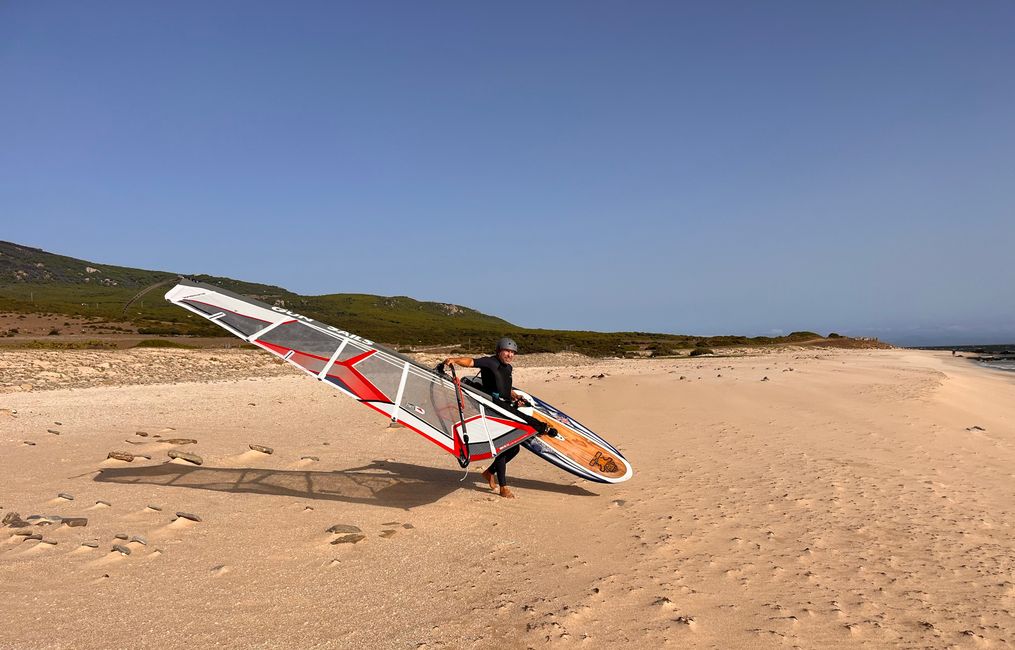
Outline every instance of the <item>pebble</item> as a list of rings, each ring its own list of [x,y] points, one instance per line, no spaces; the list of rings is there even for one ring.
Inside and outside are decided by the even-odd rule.
[[[396,526],[400,524],[400,522],[394,521],[390,522],[388,522],[380,524],[383,526]]]
[[[145,507],[147,508],[156,511],[162,511],[162,507],[150,504]]]
[[[41,543],[55,546],[58,542],[57,541],[45,538],[42,538],[40,541]]]
[[[150,433],[143,431],[138,431],[134,434],[141,437],[148,437]]]
[[[161,442],[169,444],[176,445],[196,444],[198,440],[187,438],[169,438],[161,440]]]
[[[366,536],[362,534],[349,534],[341,537],[331,542],[332,545],[348,543],[357,543],[365,538]]]
[[[61,435],[59,431],[52,429],[47,429],[47,433],[58,435]]]
[[[111,550],[118,552],[123,555],[130,555],[132,550],[123,545],[118,544],[114,544]]]
[[[114,538],[122,540],[127,540],[128,538],[127,534],[123,533],[118,533],[114,535]]]
[[[402,525],[403,530],[404,529],[414,529],[414,527],[413,525],[409,523],[406,523]]]
[[[59,492],[58,497],[67,500],[74,500],[73,496],[67,493],[60,493]]]
[[[302,455],[301,460],[306,460],[317,461],[321,460],[316,456],[303,456]]]
[[[17,527],[22,527],[28,524],[21,519],[19,513],[11,511],[4,516],[2,523],[4,526]]]
[[[88,519],[83,517],[70,517],[62,519],[62,523],[70,527],[83,527],[88,525]]]
[[[770,381],[769,377],[765,376],[760,380],[763,381]]]
[[[99,543],[95,541],[86,541],[81,543],[81,546],[91,548],[97,548],[99,547]]]
[[[33,523],[36,525],[48,525],[61,523],[63,517],[56,515],[31,515],[25,520]]]
[[[353,525],[341,524],[336,524],[329,528],[326,532],[337,534],[354,533],[358,533],[362,532],[360,528]]]
[[[37,533],[28,533],[25,537],[24,541],[33,540],[37,540],[41,541],[42,539],[42,535]]]
[[[29,537],[33,535],[34,533],[30,530],[18,530],[14,531],[13,535],[18,536]]]
[[[203,464],[203,459],[198,455],[185,452],[181,452],[176,450],[170,450],[167,455],[173,459],[179,459],[198,465]]]
[[[134,455],[127,452],[117,451],[110,451],[107,455],[107,459],[111,458],[127,462],[131,462],[135,459]]]
[[[184,512],[177,512],[176,515],[177,517],[187,519],[196,522],[202,522],[202,519],[197,515],[192,513]]]
[[[100,505],[108,507],[111,507],[111,503],[107,501],[101,500],[97,500],[95,504],[96,505]]]
[[[265,446],[254,444],[249,444],[248,446],[251,450],[270,455],[273,454],[273,448]]]
[[[36,444],[35,442],[26,440],[27,441],[23,441],[23,444],[29,446],[36,446]]]
[[[140,535],[135,535],[130,538],[129,542],[135,542],[147,546],[148,542],[146,538]]]

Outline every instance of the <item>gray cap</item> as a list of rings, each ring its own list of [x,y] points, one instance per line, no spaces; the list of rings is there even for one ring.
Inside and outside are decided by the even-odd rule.
[[[517,343],[513,339],[506,337],[502,337],[497,343],[497,351],[503,350],[507,350],[512,351],[517,353],[518,349]]]

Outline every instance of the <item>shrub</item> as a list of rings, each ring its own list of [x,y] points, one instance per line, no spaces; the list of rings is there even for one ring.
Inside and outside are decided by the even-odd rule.
[[[708,354],[714,354],[713,350],[705,347],[697,347],[690,352],[688,356],[698,356]]]
[[[49,331],[48,335],[51,336],[56,336],[60,334],[60,329],[59,329],[55,327]]]
[[[827,338],[832,339],[838,338],[842,338],[842,335],[841,335],[837,333],[833,332],[829,334]]]

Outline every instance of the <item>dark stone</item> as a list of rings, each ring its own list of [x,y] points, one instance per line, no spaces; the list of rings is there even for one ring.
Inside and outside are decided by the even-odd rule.
[[[67,500],[74,500],[73,496],[67,493],[60,493],[59,492],[58,497]]]
[[[117,451],[110,451],[107,455],[107,459],[111,458],[127,462],[131,462],[135,459],[134,455],[127,452]]]
[[[335,534],[358,533],[362,532],[360,528],[352,525],[340,524],[336,524],[329,528],[327,532]]]
[[[350,543],[354,544],[366,538],[364,534],[349,534],[341,537],[331,542],[334,545],[339,544]]]
[[[83,527],[88,525],[88,519],[83,517],[70,517],[68,518],[63,518],[61,522],[69,527]]]
[[[147,508],[156,511],[162,511],[162,507],[150,504],[146,506]]]
[[[130,538],[130,542],[135,542],[147,546],[148,542],[146,538],[140,535],[135,535]]]
[[[107,507],[111,507],[111,503],[107,501],[103,500],[97,500],[95,505],[103,505]]]
[[[149,435],[147,432],[143,431],[138,431],[134,434],[141,437],[148,437]]]
[[[161,440],[161,442],[176,445],[197,444],[197,439],[182,438],[170,438]]]
[[[98,542],[94,541],[85,541],[87,542],[82,542],[81,546],[91,548],[98,548],[99,546]]]
[[[409,523],[406,523],[402,525],[403,530],[404,529],[414,529],[414,527],[413,525]]]
[[[24,527],[30,524],[21,519],[19,513],[12,511],[5,515],[2,521],[2,525],[17,528]]]
[[[62,517],[57,515],[31,515],[26,520],[26,521],[35,525],[46,525],[57,524],[62,521]]]
[[[179,459],[198,465],[203,464],[203,460],[199,455],[174,450],[170,450],[167,455],[173,459]]]
[[[770,379],[766,376],[765,376],[760,380],[763,381],[770,381]]]
[[[117,539],[123,540],[127,540],[128,538],[127,534],[123,533],[118,533],[113,536]]]
[[[306,460],[317,461],[321,460],[316,456],[303,456],[302,455],[301,460]]]
[[[25,541],[32,540],[42,541],[42,535],[37,533],[31,533],[25,536]]]
[[[26,440],[27,441],[23,441],[23,444],[29,446],[36,446],[36,444],[35,442]]]
[[[187,519],[196,522],[202,522],[202,519],[197,515],[192,513],[186,512],[177,512],[176,515],[177,517]]]
[[[261,445],[253,444],[249,444],[248,446],[251,450],[270,455],[273,454],[273,448]]]
[[[53,434],[56,435],[60,435],[60,432],[56,430],[52,429],[47,429],[47,433]]]
[[[383,526],[396,526],[400,524],[400,522],[394,521],[390,522],[388,522],[380,524]]]
[[[123,555],[130,555],[132,550],[123,545],[118,544],[114,544],[111,550],[118,552]]]

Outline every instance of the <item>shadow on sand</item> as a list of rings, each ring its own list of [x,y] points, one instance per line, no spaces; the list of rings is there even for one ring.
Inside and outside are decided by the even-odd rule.
[[[320,500],[330,500],[407,509],[432,503],[463,487],[471,489],[488,489],[478,470],[470,473],[464,482],[459,482],[463,472],[388,461],[374,461],[368,465],[343,470],[321,471],[235,468],[194,467],[171,463],[141,467],[103,468],[94,478],[96,482],[127,484],[149,484],[224,492],[261,494]],[[574,496],[596,496],[593,492],[580,487],[512,477],[512,487],[550,492]]]

